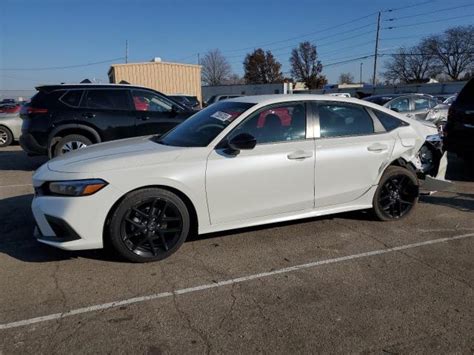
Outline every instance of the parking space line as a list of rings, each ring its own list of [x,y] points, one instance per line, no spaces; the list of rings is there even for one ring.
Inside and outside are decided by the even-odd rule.
[[[164,298],[216,288],[249,281],[301,270],[313,268],[323,265],[331,264],[395,252],[410,249],[474,237],[473,233],[446,238],[442,238],[415,243],[385,249],[381,249],[367,252],[302,264],[266,272],[241,277],[198,286],[144,296],[106,303],[75,309],[61,313],[57,313],[39,317],[22,320],[8,323],[0,324],[0,330],[20,327],[48,321],[66,318],[71,316],[103,310]]]

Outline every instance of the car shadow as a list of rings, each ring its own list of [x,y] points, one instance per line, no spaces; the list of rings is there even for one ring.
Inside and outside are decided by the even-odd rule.
[[[474,212],[474,194],[460,193],[455,193],[455,196],[444,197],[446,196],[428,195],[420,196],[420,202],[436,205],[453,208],[463,212]]]
[[[0,149],[0,171],[4,171],[8,170],[13,171],[34,171],[47,161],[47,157],[43,156],[34,157],[30,157],[22,150],[10,146],[10,147]]]

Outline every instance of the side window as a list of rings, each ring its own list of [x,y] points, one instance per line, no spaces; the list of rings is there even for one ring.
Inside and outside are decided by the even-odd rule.
[[[432,108],[438,105],[438,102],[435,100],[430,100],[429,103],[429,107]]]
[[[377,117],[385,129],[387,131],[391,131],[401,126],[405,126],[408,125],[408,124],[401,120],[386,113],[377,110],[373,110],[374,113]]]
[[[68,106],[73,107],[79,107],[80,101],[82,97],[83,91],[84,90],[70,90],[65,93],[60,99],[61,102]]]
[[[430,100],[429,100],[425,98],[415,98],[414,101],[414,106],[416,111],[419,110],[429,109],[430,107]]]
[[[321,138],[334,137],[354,136],[359,135],[368,135],[374,133],[374,126],[372,118],[364,108],[356,105],[341,103],[337,102],[331,103],[319,103],[318,106],[319,118]]]
[[[390,105],[389,108],[397,112],[406,112],[410,110],[409,105],[409,98],[402,98],[394,100]]]
[[[304,103],[289,103],[261,110],[251,116],[238,126],[231,134],[230,138],[242,133],[249,133],[257,139],[257,144],[270,143],[297,140],[301,140],[306,138],[306,112]]]
[[[164,112],[171,112],[173,103],[151,92],[134,90],[132,92],[133,101],[135,110],[138,111]]]
[[[88,90],[86,96],[81,105],[82,107],[96,109],[119,110],[129,110],[128,100],[128,94],[126,90],[107,90],[100,89],[96,90]]]

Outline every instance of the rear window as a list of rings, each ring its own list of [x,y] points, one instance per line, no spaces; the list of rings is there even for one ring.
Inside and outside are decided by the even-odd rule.
[[[79,106],[83,92],[83,90],[70,90],[65,93],[60,99],[60,101],[68,106],[73,107],[79,107]]]
[[[31,102],[31,107],[44,108],[51,108],[57,106],[58,101],[61,96],[64,95],[65,91],[63,90],[57,90],[55,91],[49,92],[49,93],[45,91],[40,91],[35,95],[32,97]]]
[[[474,106],[474,79],[471,79],[465,86],[461,91],[457,97],[455,103],[457,104],[466,105],[470,105]]]
[[[129,103],[129,98],[127,90],[107,90],[100,89],[96,90],[91,90],[87,91],[85,99],[82,102],[81,106],[87,108],[97,109],[118,110],[130,110]]]
[[[391,131],[401,126],[409,125],[407,123],[393,116],[383,112],[375,110],[373,110],[374,113],[377,117],[385,129],[387,131]]]

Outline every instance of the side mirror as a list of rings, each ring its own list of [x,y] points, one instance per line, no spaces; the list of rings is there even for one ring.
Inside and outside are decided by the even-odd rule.
[[[255,148],[257,142],[256,138],[251,135],[247,133],[241,133],[233,137],[230,141],[229,140],[227,145],[232,151],[237,153],[241,150],[250,150]]]

